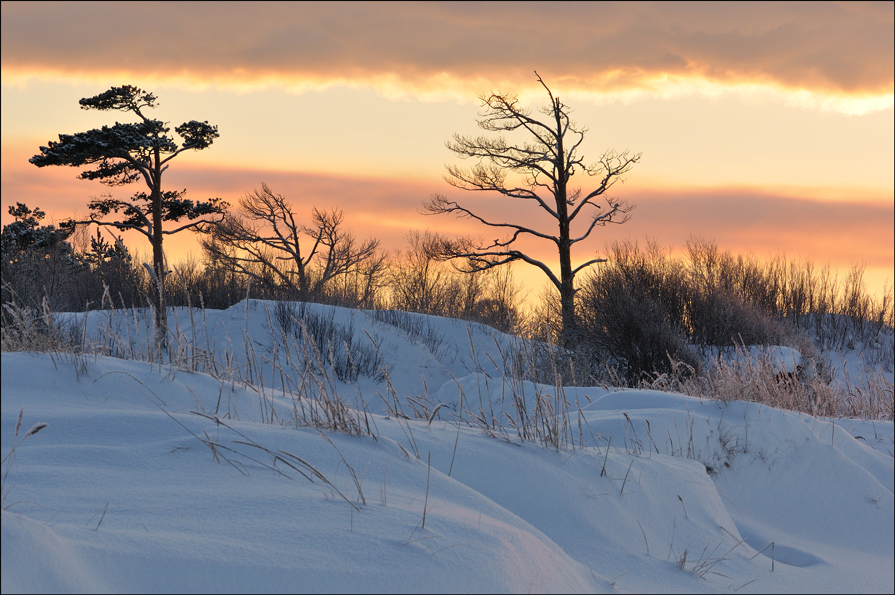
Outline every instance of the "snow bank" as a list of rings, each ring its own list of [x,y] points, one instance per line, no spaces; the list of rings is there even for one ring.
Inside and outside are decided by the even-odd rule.
[[[497,364],[513,338],[446,319],[425,319],[428,344],[415,326],[378,320],[368,313],[335,312],[356,336],[373,337],[384,352],[394,393],[441,407],[429,420],[390,413],[387,384],[373,377],[331,384],[352,402],[367,401],[372,437],[325,431],[295,425],[296,391],[277,372],[286,351],[276,344],[264,304],[208,313],[201,345],[234,366],[255,367],[251,386],[226,377],[117,358],[14,353],[2,354],[2,453],[10,467],[3,488],[2,541],[2,592],[463,592],[893,592],[893,445],[895,433],[892,422],[829,421],[743,402],[722,403],[660,392],[556,387],[505,380]],[[558,449],[520,441],[507,421],[520,416],[519,405],[564,400],[576,441]],[[17,444],[14,434],[19,411],[24,410],[23,428],[42,421],[48,428]],[[469,416],[485,410],[506,424],[486,430]],[[109,318],[78,319],[96,333]]]

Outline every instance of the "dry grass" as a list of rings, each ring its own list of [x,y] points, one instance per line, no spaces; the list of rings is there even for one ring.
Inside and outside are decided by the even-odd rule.
[[[46,428],[48,424],[44,423],[40,423],[34,424],[19,440],[19,435],[22,425],[24,410],[21,409],[18,416],[13,439],[13,444],[8,453],[4,455],[0,463],[3,467],[2,478],[2,482],[0,482],[0,508],[6,510],[13,504],[7,505],[6,501],[10,491],[7,487],[7,480],[11,470],[15,463],[16,457],[16,450],[25,440]]]
[[[82,342],[77,330],[70,326],[58,323],[49,308],[48,301],[44,298],[41,311],[36,311],[10,303],[2,304],[3,325],[0,329],[0,346],[4,352],[34,351],[41,352],[74,352],[80,350]]]
[[[729,359],[717,358],[700,374],[682,362],[672,361],[672,374],[655,375],[651,380],[640,382],[640,388],[682,393],[687,395],[724,401],[739,400],[760,403],[776,408],[802,412],[818,417],[848,417],[893,420],[893,384],[880,369],[861,366],[861,373],[853,378],[844,369],[841,380],[832,380],[829,372],[812,359],[797,372],[790,374],[780,372],[779,363],[769,356],[755,357],[740,347],[735,358]]]

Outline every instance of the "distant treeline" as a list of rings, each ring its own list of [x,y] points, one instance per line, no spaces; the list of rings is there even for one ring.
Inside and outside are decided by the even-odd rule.
[[[768,260],[721,251],[713,241],[692,240],[685,256],[674,256],[656,244],[617,243],[608,247],[607,262],[596,267],[579,281],[576,306],[579,328],[575,342],[580,374],[597,375],[593,366],[614,371],[623,382],[633,385],[651,375],[668,371],[679,361],[697,368],[709,351],[744,345],[792,345],[807,354],[820,349],[854,349],[880,342],[881,333],[890,337],[894,322],[892,289],[879,298],[868,294],[863,283],[863,269],[857,265],[843,279],[826,267],[780,257]],[[470,273],[433,255],[434,234],[411,232],[404,250],[383,253],[376,242],[365,241],[361,258],[350,233],[333,233],[329,247],[310,259],[284,258],[269,247],[251,258],[212,235],[207,238],[202,260],[190,259],[171,265],[166,287],[168,305],[224,309],[248,297],[286,301],[307,301],[355,308],[402,310],[482,322],[502,331],[545,340],[555,340],[560,318],[557,296],[547,291],[536,301],[522,302],[523,291],[507,266]],[[150,307],[153,285],[146,265],[121,242],[79,226],[70,236],[40,222],[43,213],[26,209],[2,233],[2,302],[16,308],[58,312],[128,307]],[[298,284],[298,262],[304,262],[303,281]],[[2,322],[5,328],[11,322],[4,307]],[[882,358],[892,368],[891,353]]]

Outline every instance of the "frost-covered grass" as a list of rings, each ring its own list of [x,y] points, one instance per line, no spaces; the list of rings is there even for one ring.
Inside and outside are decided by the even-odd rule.
[[[171,309],[171,347],[166,355],[153,351],[151,322],[141,310],[48,316],[14,333],[4,328],[2,364],[3,592],[87,591],[288,592],[558,591],[563,592],[891,592],[893,588],[893,423],[885,420],[816,417],[755,402],[755,375],[793,383],[779,351],[724,363],[733,371],[691,394],[571,385],[563,353],[476,325],[443,318],[248,301],[223,311]],[[654,387],[685,390],[683,377],[656,379]],[[891,378],[865,384],[891,387]]]
[[[834,362],[831,356],[824,363],[813,359],[803,359],[795,349],[780,346],[762,347],[755,346],[748,350],[740,347],[727,356],[719,355],[711,359],[700,374],[682,362],[675,362],[672,373],[656,375],[651,379],[640,383],[640,387],[725,401],[736,400],[750,401],[782,409],[807,413],[814,416],[892,420],[895,401],[893,374],[882,367],[866,365],[859,354],[851,353],[857,363],[850,366],[846,358],[849,354],[837,353]]]

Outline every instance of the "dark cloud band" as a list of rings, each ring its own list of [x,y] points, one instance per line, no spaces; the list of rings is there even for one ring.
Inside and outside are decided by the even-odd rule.
[[[408,82],[436,78],[530,81],[533,67],[578,88],[612,85],[614,91],[638,87],[655,75],[691,76],[724,83],[748,81],[839,93],[891,93],[893,82],[893,3],[478,3],[214,3],[28,3],[2,3],[2,66],[9,70],[48,70],[73,72],[128,71],[195,78],[284,79],[360,79],[391,75]]]

